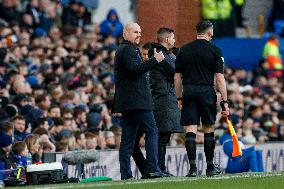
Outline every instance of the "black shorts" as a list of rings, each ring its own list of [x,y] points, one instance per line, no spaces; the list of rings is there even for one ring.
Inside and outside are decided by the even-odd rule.
[[[200,118],[203,125],[214,125],[216,120],[217,109],[216,105],[217,101],[217,97],[213,86],[202,86],[188,85],[184,85],[183,88],[182,110],[181,113],[181,125],[183,126],[194,125],[200,125]]]

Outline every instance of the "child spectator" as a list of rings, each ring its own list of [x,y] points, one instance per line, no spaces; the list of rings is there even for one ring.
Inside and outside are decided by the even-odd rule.
[[[10,156],[11,161],[13,164],[13,168],[17,168],[19,166],[27,167],[27,159],[29,152],[29,151],[25,142],[21,141],[18,142],[14,143],[12,146],[12,150],[9,156]]]

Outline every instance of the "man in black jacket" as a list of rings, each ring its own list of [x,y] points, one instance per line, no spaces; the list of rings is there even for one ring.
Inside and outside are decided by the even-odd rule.
[[[116,89],[114,99],[113,113],[122,113],[122,134],[119,155],[121,178],[123,180],[132,178],[132,174],[130,166],[130,158],[133,152],[134,145],[137,131],[140,129],[144,131],[146,135],[145,138],[145,145],[147,164],[146,170],[148,179],[163,176],[158,166],[157,151],[157,130],[152,109],[152,100],[148,82],[146,76],[146,72],[154,68],[160,62],[164,59],[164,55],[160,52],[159,54],[154,49],[154,57],[143,63],[142,57],[139,49],[137,45],[140,43],[141,33],[141,27],[136,23],[129,23],[124,27],[123,34],[124,40],[117,50],[115,57],[115,81]]]
[[[175,91],[174,83],[175,65],[175,60],[176,58],[174,54],[172,54],[170,50],[174,47],[175,42],[175,38],[174,31],[168,28],[160,28],[157,32],[157,36],[158,44],[152,44],[152,48],[156,48],[158,51],[162,51],[165,57],[165,58],[160,64],[150,71],[150,86],[154,104],[154,113],[155,119],[158,129],[158,160],[161,171],[165,174],[172,176],[167,172],[165,164],[166,146],[170,139],[172,133],[183,133],[184,131],[180,124],[180,111],[178,107],[177,99]],[[153,55],[153,50],[150,50],[149,55]]]

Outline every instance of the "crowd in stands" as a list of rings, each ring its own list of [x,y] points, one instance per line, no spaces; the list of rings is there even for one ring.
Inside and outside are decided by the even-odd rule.
[[[91,10],[80,1],[71,1],[65,6],[56,0],[32,0],[28,1],[12,0],[3,0],[0,4],[0,110],[1,135],[0,139],[1,149],[0,162],[10,162],[11,157],[14,161],[26,148],[31,153],[33,162],[40,161],[43,153],[48,152],[62,152],[83,149],[114,149],[119,147],[121,130],[119,124],[120,120],[111,116],[112,99],[114,92],[113,65],[115,52],[119,40],[121,39],[123,26],[119,20],[118,15],[115,9],[110,10],[105,20],[100,24],[92,24]],[[13,164],[5,163],[5,169]],[[13,150],[19,148],[24,150]]]
[[[115,89],[113,71],[115,50],[121,39],[123,26],[115,9],[110,10],[105,19],[101,24],[92,23],[91,12],[83,3],[71,0],[68,5],[63,6],[58,0],[31,0],[27,1],[13,0],[3,0],[0,4],[0,104],[0,162],[5,162],[5,169],[21,164],[27,157],[27,150],[31,153],[33,162],[41,161],[42,154],[46,152],[64,152],[72,150],[89,149],[119,149],[121,134],[120,119],[111,115],[113,94]],[[252,72],[227,68],[225,73],[228,83],[228,98],[232,101],[230,117],[241,140],[246,144],[252,144],[269,141],[284,141],[284,91],[281,77],[270,77],[266,68],[266,61],[262,61],[259,67]],[[169,146],[184,146],[184,138],[182,134],[173,134]],[[220,136],[226,132],[226,123],[221,119],[216,125],[216,137]],[[203,132],[198,132],[197,137],[197,143],[203,143]],[[143,146],[143,139],[140,144]]]

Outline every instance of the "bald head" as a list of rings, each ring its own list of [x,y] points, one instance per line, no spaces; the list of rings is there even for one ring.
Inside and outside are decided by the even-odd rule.
[[[126,24],[123,31],[123,35],[124,39],[131,42],[135,44],[139,44],[140,42],[141,34],[141,30],[140,26],[136,23],[129,23],[127,24]]]

